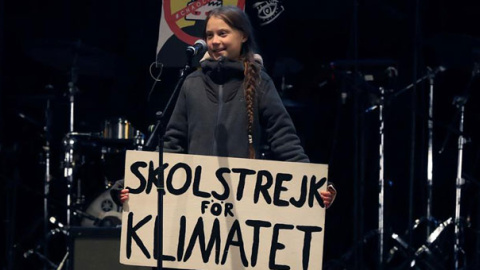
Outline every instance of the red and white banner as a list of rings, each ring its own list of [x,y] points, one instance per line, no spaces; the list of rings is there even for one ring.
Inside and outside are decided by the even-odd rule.
[[[162,64],[167,67],[179,67],[184,65],[186,61],[186,57],[185,50],[188,45],[193,45],[195,41],[202,38],[206,17],[209,11],[219,6],[234,5],[244,10],[245,0],[163,0],[161,17],[159,29],[159,36],[157,46],[157,62]]]

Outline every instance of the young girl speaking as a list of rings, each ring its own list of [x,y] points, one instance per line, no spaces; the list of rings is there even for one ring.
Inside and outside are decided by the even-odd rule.
[[[232,6],[222,6],[211,11],[206,19],[204,37],[209,51],[200,62],[201,69],[190,74],[184,82],[165,134],[165,149],[169,152],[244,158],[261,158],[261,143],[266,143],[271,153],[271,159],[283,161],[302,162],[309,162],[298,137],[291,119],[285,108],[271,79],[262,69],[262,58],[255,53],[255,44],[251,24],[246,14],[239,8]],[[321,196],[326,208],[330,206],[337,192],[330,186]],[[128,199],[128,189],[123,189],[120,196],[122,203]]]

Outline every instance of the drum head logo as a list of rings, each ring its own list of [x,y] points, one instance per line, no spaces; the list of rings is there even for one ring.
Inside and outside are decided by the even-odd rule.
[[[101,206],[102,211],[107,212],[111,211],[113,208],[113,201],[108,199],[102,201]]]
[[[164,0],[163,5],[165,20],[171,30],[179,39],[188,44],[192,44],[199,39],[198,34],[203,30],[206,17],[211,10],[217,7],[225,5],[235,5],[242,9],[244,8],[245,0],[177,0]]]

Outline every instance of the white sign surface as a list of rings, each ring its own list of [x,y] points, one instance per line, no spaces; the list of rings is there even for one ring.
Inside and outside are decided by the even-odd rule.
[[[326,189],[328,165],[284,162],[164,153],[164,189],[166,193],[163,200],[163,266],[170,268],[193,269],[322,269],[325,210],[319,191]],[[157,197],[158,152],[148,152],[126,151],[125,186],[130,189],[130,197],[123,209],[120,263],[143,266],[157,266],[156,253]]]

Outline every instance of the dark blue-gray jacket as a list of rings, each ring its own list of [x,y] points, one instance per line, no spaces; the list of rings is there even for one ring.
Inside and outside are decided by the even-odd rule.
[[[194,72],[185,79],[165,134],[165,147],[169,152],[247,158],[248,150],[247,111],[243,85],[244,73],[243,62],[227,60],[218,61],[207,59],[201,62],[201,69]],[[304,152],[291,119],[286,110],[270,77],[262,70],[260,83],[256,90],[255,101],[253,141],[257,159],[262,152],[261,146],[263,142],[269,146],[271,159],[283,161],[309,162],[308,158]]]

